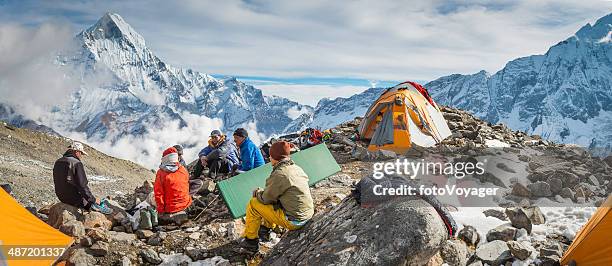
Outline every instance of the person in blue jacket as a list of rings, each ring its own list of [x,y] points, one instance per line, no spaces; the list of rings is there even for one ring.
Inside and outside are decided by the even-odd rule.
[[[237,128],[233,134],[234,140],[239,150],[240,159],[241,163],[234,167],[236,173],[245,172],[265,164],[265,162],[261,152],[259,148],[252,142],[248,136],[248,132],[243,128]]]
[[[209,172],[208,176],[214,180],[218,174],[225,174],[230,172],[239,161],[237,154],[236,148],[224,134],[222,134],[220,130],[213,130],[210,135],[208,146],[201,150],[198,155],[199,159],[194,168],[194,171],[192,175],[193,178],[200,178],[204,168],[208,168]]]

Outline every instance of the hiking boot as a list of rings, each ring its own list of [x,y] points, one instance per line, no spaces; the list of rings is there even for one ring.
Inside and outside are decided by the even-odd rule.
[[[171,220],[177,225],[182,225],[190,220],[186,212],[185,211],[181,211],[170,215]]]
[[[265,226],[261,225],[258,231],[258,236],[260,241],[264,242],[268,242],[271,240],[271,236],[270,233],[273,230]]]
[[[253,254],[258,252],[259,250],[259,239],[253,239],[243,238],[239,243],[239,245],[240,251]]]
[[[113,210],[104,204],[102,204],[92,203],[90,208],[91,210],[99,212],[103,214],[108,215],[113,213]]]

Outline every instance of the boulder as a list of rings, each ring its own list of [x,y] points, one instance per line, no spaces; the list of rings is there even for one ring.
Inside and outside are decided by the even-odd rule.
[[[119,232],[126,232],[126,228],[123,226],[115,226],[110,230],[114,231]]]
[[[458,232],[458,234],[457,238],[463,241],[469,246],[476,247],[478,244],[480,240],[480,236],[477,231],[475,227],[468,225],[464,227]]]
[[[154,235],[154,233],[152,231],[144,229],[141,229],[136,231],[136,236],[140,239],[148,239]]]
[[[541,256],[537,257],[538,260],[539,261],[537,265],[540,266],[559,266],[560,264],[560,257],[554,256]]]
[[[553,243],[548,243],[547,245],[540,249],[540,256],[544,257],[549,256],[554,256],[561,257],[563,253],[563,250],[560,244],[559,243],[551,242]]]
[[[528,246],[518,241],[508,241],[507,244],[513,256],[520,260],[525,260],[530,257],[532,252],[530,248],[526,247]]]
[[[399,197],[368,208],[361,207],[354,197],[347,197],[333,209],[326,213],[315,216],[304,228],[291,232],[279,242],[263,261],[261,265],[291,265],[295,264],[322,265],[348,265],[381,264],[391,265],[408,264],[421,265],[427,263],[431,257],[437,253],[448,236],[444,223],[434,208],[423,200],[406,197]]]
[[[559,194],[563,188],[563,182],[558,178],[551,178],[546,182],[549,184],[552,194]]]
[[[595,175],[590,175],[587,180],[590,184],[594,186],[599,187],[600,185],[599,181]]]
[[[111,216],[111,221],[114,226],[121,226],[126,223],[125,222],[126,220],[130,220],[129,219],[126,212],[122,210],[120,211],[113,208],[113,214],[109,215]]]
[[[207,249],[189,249],[185,251],[185,254],[190,257],[193,261],[199,261],[209,257],[210,255],[210,254]]]
[[[515,208],[507,208],[505,212],[508,217],[510,220],[512,225],[516,228],[525,228],[530,235],[532,229],[532,225],[531,221],[527,215],[523,210],[524,209],[517,207],[513,207]]]
[[[509,241],[514,240],[516,239],[516,235],[517,229],[507,224],[503,224],[501,225],[496,227],[492,229],[487,233],[486,237],[488,242],[491,242],[495,240],[501,240],[505,242]]]
[[[495,209],[490,209],[483,211],[483,213],[486,217],[494,217],[500,220],[505,221],[507,220],[507,216],[503,211]]]
[[[589,186],[590,185],[588,185],[584,183],[580,183],[574,187],[575,194],[575,198],[582,198],[587,199],[592,196],[593,196],[593,193]]]
[[[135,194],[147,194],[153,191],[154,186],[153,185],[151,181],[145,180],[142,186],[138,187],[134,190]]]
[[[569,171],[557,171],[554,173],[554,177],[558,178],[563,182],[563,186],[566,187],[572,187],[578,184],[579,180],[580,180],[579,176]]]
[[[537,181],[537,182],[526,185],[530,192],[533,197],[547,197],[552,196],[552,192],[549,184],[545,182],[541,181]]]
[[[356,145],[355,142],[344,136],[343,136],[339,138],[338,142],[339,142],[347,146],[351,146],[351,147]]]
[[[95,241],[104,241],[108,242],[110,238],[108,232],[100,228],[92,228],[85,231],[87,231],[86,235]]]
[[[512,260],[512,255],[510,250],[505,242],[500,240],[495,240],[493,241],[482,244],[477,248],[475,252],[475,256],[483,262],[495,266],[500,265],[504,265],[508,261]]]
[[[95,242],[89,249],[89,253],[92,255],[99,257],[105,256],[108,254],[109,248],[109,243],[102,241],[97,241],[99,242]]]
[[[94,241],[93,239],[87,236],[86,236],[78,239],[78,244],[84,247],[89,247],[93,245]]]
[[[528,188],[524,185],[520,183],[515,183],[512,187],[512,192],[509,193],[515,196],[524,197],[526,198],[531,197],[531,191],[530,193]]]
[[[73,249],[69,254],[67,261],[67,265],[95,265],[97,262],[95,258],[93,256],[86,253],[85,249],[81,248],[77,248],[79,249]]]
[[[118,242],[126,243],[128,244],[132,242],[134,240],[136,240],[136,236],[134,234],[130,234],[123,232],[119,232],[109,231],[109,236],[111,241]]]
[[[605,159],[602,160],[609,166],[612,167],[612,155],[607,156]]]
[[[71,220],[61,225],[59,228],[60,231],[70,236],[72,236],[78,238],[84,236],[86,232],[85,233],[85,228],[81,222],[76,220]]]
[[[329,149],[335,151],[342,151],[344,150],[344,146],[340,144],[335,143],[331,143],[329,144],[328,145]]]
[[[357,146],[354,146],[351,152],[351,157],[357,160],[364,161],[371,161],[375,159],[375,155],[369,151],[364,147],[356,145]]]
[[[153,246],[158,246],[162,245],[163,242],[167,236],[167,233],[163,232],[156,232],[155,235],[154,235],[148,239],[147,244]]]
[[[56,203],[49,208],[48,213],[48,224],[55,228],[59,228],[63,224],[67,223],[69,221],[74,220],[78,220],[82,217],[79,209],[73,206],[67,204],[61,203]]]
[[[463,241],[457,240],[446,240],[442,246],[440,252],[443,262],[451,266],[461,266],[466,265],[467,261],[468,253],[467,247]]]
[[[513,169],[509,167],[504,163],[498,163],[497,162],[496,167],[507,172],[511,173],[515,173],[517,172]]]
[[[560,191],[559,195],[560,195],[565,198],[573,200],[574,198],[574,193],[571,188],[565,187]]]
[[[397,154],[395,152],[387,150],[379,149],[381,150],[377,150],[375,154],[375,159],[378,161],[383,161],[397,158]]]
[[[143,260],[145,262],[156,265],[161,264],[163,260],[160,257],[157,252],[150,248],[143,248],[145,249],[141,249],[139,253],[140,256]]]
[[[334,188],[339,188],[343,187],[347,188],[352,186],[353,184],[353,180],[349,175],[341,173],[338,173],[327,178],[315,184],[315,188],[325,187]]]
[[[540,250],[539,256],[537,257],[540,261],[540,265],[559,265],[559,261],[562,256],[563,252],[561,245],[558,243],[553,242],[547,244],[542,248]]]
[[[121,262],[121,266],[131,266],[132,264],[132,263],[129,257],[127,256],[123,256]]]
[[[500,187],[504,188],[508,188],[507,187],[502,180],[498,177],[488,172],[486,172],[482,174],[476,174],[475,176],[482,182],[488,182]]]
[[[230,266],[232,265],[229,260],[226,259],[220,256],[215,256],[211,258],[207,258],[197,262],[201,264],[197,264],[199,265],[206,265],[225,266]]]
[[[467,265],[470,266],[483,266],[483,263],[481,261],[477,260],[477,261],[472,262],[469,264]]]
[[[531,222],[531,224],[536,225],[544,224],[546,221],[546,219],[544,215],[538,206],[528,206],[530,207],[525,207],[524,206],[523,211],[527,216]]]
[[[87,228],[94,228],[99,227],[106,230],[110,230],[112,227],[113,223],[103,214],[98,212],[92,211],[88,212],[86,212],[83,216],[83,225]]]
[[[197,232],[195,232],[190,234],[187,236],[191,239],[195,240],[199,240],[201,236],[201,233]]]

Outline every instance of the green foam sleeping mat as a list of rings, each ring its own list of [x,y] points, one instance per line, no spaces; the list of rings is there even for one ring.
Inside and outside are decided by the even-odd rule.
[[[246,215],[246,207],[252,196],[252,191],[258,187],[264,188],[266,179],[272,171],[272,167],[270,163],[267,164],[230,178],[219,182],[218,186],[225,202],[228,207],[233,218],[238,218]],[[340,171],[340,167],[335,160],[325,144],[320,144],[305,150],[297,152],[291,155],[292,160],[303,169],[309,178],[309,185],[313,185],[318,182]]]

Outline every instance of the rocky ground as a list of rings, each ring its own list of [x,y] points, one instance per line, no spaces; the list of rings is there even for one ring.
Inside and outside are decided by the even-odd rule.
[[[263,243],[262,251],[254,256],[238,253],[237,242],[244,225],[243,219],[232,220],[213,183],[197,198],[204,210],[198,218],[180,226],[160,226],[149,228],[130,228],[126,211],[147,199],[152,186],[139,180],[136,189],[125,195],[114,195],[111,200],[116,210],[114,215],[107,217],[89,213],[82,214],[62,205],[47,206],[37,210],[40,218],[78,240],[62,259],[74,264],[129,265],[133,264],[196,265],[238,265],[339,264],[482,265],[503,265],[514,262],[521,264],[555,265],[579,229],[568,226],[568,218],[578,227],[586,221],[589,215],[612,191],[611,158],[603,159],[592,157],[580,148],[547,142],[541,138],[510,130],[502,125],[491,125],[459,110],[443,108],[444,115],[454,134],[438,146],[431,148],[414,147],[404,156],[382,151],[371,152],[366,149],[367,144],[355,138],[358,118],[331,129],[332,139],[326,143],[341,167],[341,172],[317,184],[312,189],[316,204],[316,217],[303,229],[292,232],[277,232],[270,242]],[[460,230],[454,237],[449,238],[437,213],[423,201],[402,197],[368,208],[361,207],[351,191],[359,188],[354,185],[364,177],[370,177],[374,163],[399,159],[442,158],[446,160],[488,160],[487,174],[465,177],[462,181],[499,188],[501,192],[486,203],[475,206],[453,199],[444,202],[444,206],[455,218]]]
[[[70,140],[62,137],[15,127],[0,121],[0,184],[10,184],[14,191],[13,195],[23,206],[42,206],[56,201],[53,186],[52,172],[54,161],[60,158],[70,144]],[[133,162],[112,157],[86,146],[86,151],[90,154],[83,159],[90,183],[90,187],[96,197],[113,196],[117,193],[128,193],[141,184],[145,180],[153,180],[154,173]]]

